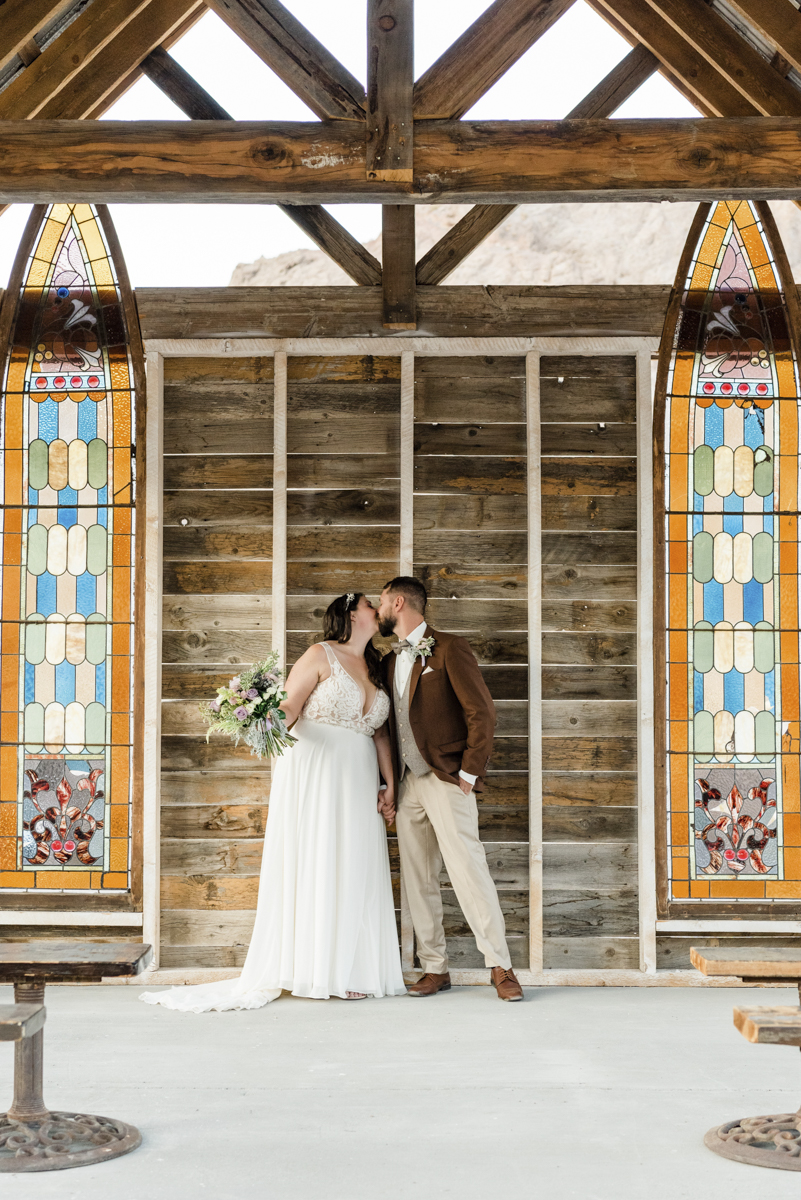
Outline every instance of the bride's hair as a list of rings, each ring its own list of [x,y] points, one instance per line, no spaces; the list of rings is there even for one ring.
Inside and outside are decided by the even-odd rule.
[[[324,639],[343,644],[350,640],[352,629],[350,614],[358,605],[363,593],[358,592],[346,594],[336,598],[328,607],[323,618],[323,629]],[[381,667],[382,655],[370,640],[365,647],[364,654],[370,681],[381,690],[386,690]]]

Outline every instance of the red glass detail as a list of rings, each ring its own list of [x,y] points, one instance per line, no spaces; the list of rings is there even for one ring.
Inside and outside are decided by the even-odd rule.
[[[732,384],[728,382],[721,383],[721,393],[727,395],[731,394],[733,390]]]
[[[747,860],[748,856],[748,851],[741,849],[737,851],[737,856],[738,860],[743,861]]]
[[[47,381],[45,377],[36,377],[35,383],[37,388],[44,389],[47,385]]]
[[[739,384],[737,389],[739,394],[743,395],[747,395],[750,390],[750,384],[743,382]]]
[[[766,395],[768,392],[768,388],[767,384],[763,383],[758,383],[756,386],[756,390],[757,394],[762,395]]]
[[[54,840],[51,844],[51,848],[55,851],[60,851],[62,848],[62,843],[58,840]]]
[[[726,849],[723,853],[724,858],[728,861],[731,861],[735,859],[735,852],[731,849]]]
[[[65,377],[61,376],[57,376],[53,381],[54,387],[58,389],[63,389],[66,385],[66,381]]]
[[[76,848],[76,843],[72,841],[68,841],[64,843],[64,847],[65,851],[71,854]]]
[[[77,376],[73,376],[70,380],[71,387],[76,388],[80,387],[82,383],[81,377]]]
[[[100,382],[99,378],[95,375],[93,375],[88,377],[87,382],[88,386],[93,388],[98,386]]]
[[[715,387],[714,383],[710,382],[703,383],[703,389],[704,393],[709,394],[713,394]]]

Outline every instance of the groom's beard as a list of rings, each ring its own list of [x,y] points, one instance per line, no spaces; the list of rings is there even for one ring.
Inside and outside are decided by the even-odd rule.
[[[379,617],[378,628],[379,634],[383,637],[389,637],[394,633],[397,621],[396,617],[389,616],[383,618]]]

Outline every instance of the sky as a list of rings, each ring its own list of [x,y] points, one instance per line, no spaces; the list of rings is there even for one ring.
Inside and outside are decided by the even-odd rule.
[[[299,228],[274,205],[125,205],[110,206],[133,286],[226,286],[236,264],[312,245]],[[629,52],[629,44],[580,0],[484,95],[467,116],[477,119],[550,119],[563,117]],[[209,12],[171,50],[172,55],[234,118],[242,120],[315,120],[301,100],[214,14]],[[366,76],[365,49],[366,0],[284,0],[288,8],[363,82]],[[488,6],[485,0],[418,0],[415,10],[415,77],[419,76]],[[616,112],[615,117],[680,117],[697,115],[695,109],[659,74],[652,77]],[[148,79],[140,79],[107,113],[104,119],[131,120],[185,119],[182,113]],[[30,206],[15,205],[0,217],[0,282],[7,279]],[[331,205],[330,210],[362,242],[380,233],[380,207],[373,205]]]

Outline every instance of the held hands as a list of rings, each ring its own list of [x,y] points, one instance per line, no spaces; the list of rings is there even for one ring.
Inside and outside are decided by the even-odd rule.
[[[394,793],[387,787],[378,792],[378,797],[377,810],[380,813],[387,825],[391,825],[395,819],[396,811]]]

